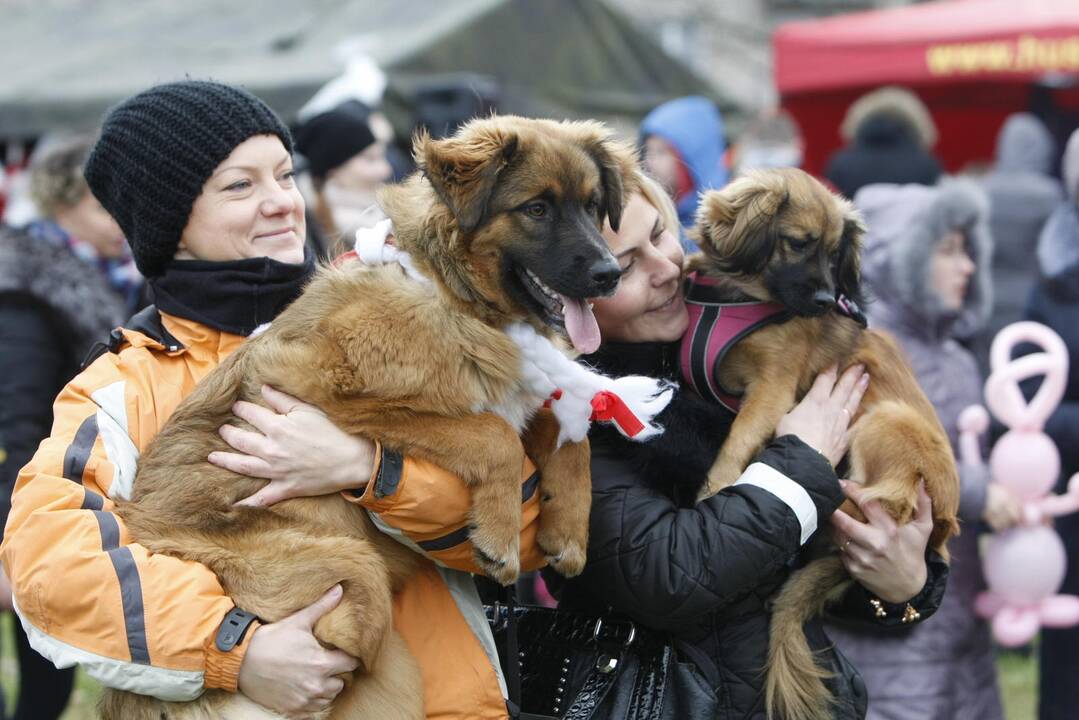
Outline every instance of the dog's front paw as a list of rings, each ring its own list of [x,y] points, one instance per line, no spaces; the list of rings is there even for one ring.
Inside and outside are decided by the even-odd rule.
[[[741,473],[737,470],[728,465],[718,463],[713,466],[709,472],[707,481],[703,487],[699,490],[697,502],[713,496],[723,489],[736,483]]]
[[[553,540],[543,538],[542,530],[537,539],[537,543],[542,551],[549,566],[564,577],[573,577],[579,575],[584,569],[586,558],[586,550],[584,544],[572,539],[563,539]]]
[[[503,585],[510,585],[516,581],[520,572],[520,539],[518,533],[501,533],[490,528],[473,526],[470,533],[476,563],[484,574]]]

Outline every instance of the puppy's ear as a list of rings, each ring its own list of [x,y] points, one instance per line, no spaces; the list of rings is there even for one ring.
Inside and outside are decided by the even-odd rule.
[[[595,137],[585,141],[585,148],[596,164],[600,173],[602,192],[601,207],[612,229],[618,231],[627,195],[637,190],[637,183],[635,178],[636,160],[635,150],[629,145],[614,140],[606,129],[596,130]]]
[[[518,135],[489,122],[476,122],[465,126],[455,136],[435,141],[425,133],[418,134],[414,142],[414,156],[439,197],[452,211],[461,231],[466,234],[475,230],[486,217],[487,207],[500,172],[512,162],[518,151]]]
[[[703,250],[721,272],[745,275],[757,275],[763,271],[774,252],[777,240],[774,224],[777,217],[787,205],[789,196],[784,178],[780,174],[764,172],[750,174],[733,182],[723,189],[705,192],[697,211],[695,236]]]
[[[859,213],[852,207],[848,207],[844,215],[843,228],[839,243],[835,274],[836,286],[837,291],[845,295],[856,303],[864,306],[864,299],[861,286],[860,271],[860,261],[862,238],[867,229]]]

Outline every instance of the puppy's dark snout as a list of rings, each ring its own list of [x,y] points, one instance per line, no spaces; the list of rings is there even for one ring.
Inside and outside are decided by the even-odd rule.
[[[821,309],[828,309],[837,305],[836,300],[833,293],[825,289],[820,289],[815,292],[813,296],[813,301],[816,306]]]
[[[602,295],[608,295],[614,292],[616,288],[622,272],[618,264],[608,259],[595,261],[589,268],[589,277],[593,283]]]

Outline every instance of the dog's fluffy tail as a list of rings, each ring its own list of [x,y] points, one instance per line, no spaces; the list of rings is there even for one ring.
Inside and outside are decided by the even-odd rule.
[[[822,613],[827,605],[840,597],[849,585],[849,577],[837,556],[818,559],[791,576],[777,596],[771,621],[768,666],[765,688],[766,709],[769,718],[791,720],[830,720],[833,716],[831,709],[833,698],[824,683],[832,674],[818,665],[806,638],[803,628],[806,621]]]

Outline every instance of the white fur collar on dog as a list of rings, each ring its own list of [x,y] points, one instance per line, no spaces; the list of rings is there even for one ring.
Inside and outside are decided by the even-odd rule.
[[[522,359],[521,378],[529,393],[539,398],[550,398],[549,403],[560,424],[559,445],[566,440],[578,442],[585,438],[592,420],[612,422],[623,435],[637,441],[644,441],[662,433],[662,427],[654,423],[654,419],[667,405],[673,396],[673,384],[641,376],[630,376],[614,379],[594,372],[568,358],[547,339],[527,323],[514,322],[503,330],[519,348]],[[369,265],[379,265],[397,262],[415,280],[426,283],[431,282],[416,270],[408,254],[386,243],[392,231],[391,221],[387,218],[373,227],[357,230],[355,250],[362,262]]]

